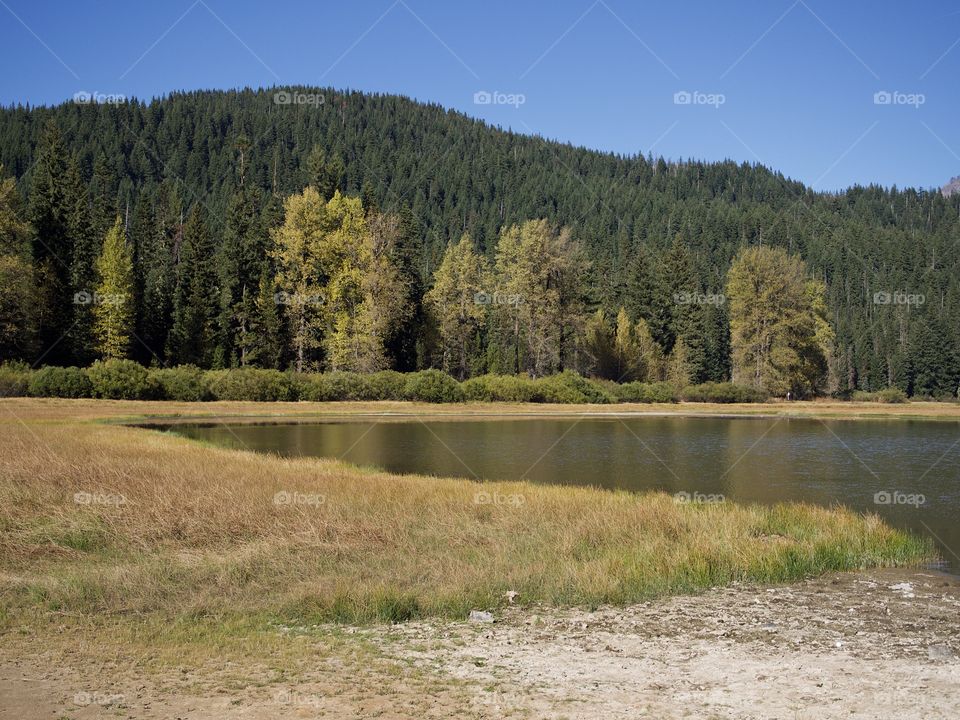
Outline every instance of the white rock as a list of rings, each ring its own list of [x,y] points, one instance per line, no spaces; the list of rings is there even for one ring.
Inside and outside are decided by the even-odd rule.
[[[472,610],[471,609],[469,617],[469,622],[494,623],[494,618],[492,613],[486,611]]]

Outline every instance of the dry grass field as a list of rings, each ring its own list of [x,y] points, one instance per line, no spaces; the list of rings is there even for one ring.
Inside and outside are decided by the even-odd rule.
[[[305,662],[322,662],[334,676],[355,669],[355,692],[373,691],[400,670],[347,627],[431,619],[460,623],[471,610],[535,607],[585,609],[626,605],[738,583],[784,583],[831,571],[921,564],[933,555],[930,544],[887,527],[878,518],[811,506],[682,505],[663,493],[636,494],[523,483],[490,483],[487,489],[517,502],[477,504],[478,483],[464,480],[393,475],[322,459],[293,459],[206,446],[173,435],[127,426],[119,421],[166,416],[256,417],[370,413],[437,415],[607,412],[810,413],[853,416],[930,415],[956,419],[957,405],[880,406],[824,403],[748,406],[688,406],[544,407],[491,405],[431,406],[402,403],[212,403],[206,404],[10,399],[0,401],[0,640],[5,661],[51,656],[69,665],[114,657],[147,669],[230,661],[267,663],[260,680],[271,683]],[[283,634],[290,628],[313,628],[309,657]],[[457,694],[455,683],[443,685],[443,692]]]

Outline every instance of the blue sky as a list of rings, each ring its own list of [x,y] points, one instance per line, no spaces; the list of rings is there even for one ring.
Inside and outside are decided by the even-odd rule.
[[[932,2],[789,0],[663,3],[605,0],[501,1],[354,0],[335,2],[256,2],[241,0],[173,0],[162,3],[0,0],[0,103],[58,104],[81,90],[150,97],[181,89],[307,84],[402,94],[454,108],[498,125],[603,150],[692,158],[760,162],[825,191],[858,183],[924,187],[939,186],[960,172],[960,0]],[[491,93],[491,103],[477,104],[475,94]]]

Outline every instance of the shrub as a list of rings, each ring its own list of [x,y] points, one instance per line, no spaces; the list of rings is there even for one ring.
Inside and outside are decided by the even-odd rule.
[[[18,361],[13,361],[0,364],[0,397],[11,397],[24,396],[28,394],[29,382],[33,373],[31,369],[26,363]]]
[[[435,403],[462,402],[464,398],[463,390],[458,382],[448,374],[435,369],[430,369],[407,375],[404,387],[404,395],[407,399]]]
[[[158,396],[162,399],[190,402],[209,400],[210,394],[205,373],[195,365],[182,365],[176,367],[149,370],[151,377],[158,389]]]
[[[157,388],[147,369],[138,363],[131,360],[114,359],[105,361],[98,361],[88,368],[86,373],[92,385],[94,397],[112,399],[123,399],[127,400],[150,399],[157,395]]]
[[[288,401],[298,399],[297,385],[291,376],[278,370],[249,368],[211,371],[206,374],[210,393],[216,400],[257,401]]]
[[[619,385],[615,385],[610,389],[619,402],[646,403],[673,403],[678,401],[678,393],[675,387],[671,383],[663,382],[646,383],[640,382],[630,382]]]
[[[689,386],[683,389],[681,396],[684,401],[691,402],[736,403],[753,403],[764,402],[768,399],[766,393],[753,387],[726,382],[721,383],[707,382],[697,385]]]
[[[572,371],[567,370],[561,373],[536,380],[534,402],[578,404],[594,403],[605,404],[615,402],[615,397],[598,382],[589,380]]]
[[[46,366],[35,372],[29,380],[29,394],[36,397],[87,398],[93,396],[93,388],[90,380],[83,369],[76,367],[62,367]]]
[[[533,402],[537,395],[537,389],[534,381],[526,377],[507,375],[491,375],[477,376],[466,381],[461,385],[466,399],[476,401]]]
[[[907,403],[907,396],[901,388],[889,387],[875,392],[857,391],[852,392],[852,400],[859,402],[875,402],[895,404],[903,403]]]
[[[387,370],[374,373],[366,377],[368,389],[368,400],[403,400],[405,396],[405,386],[406,378],[404,374],[393,370]]]
[[[300,398],[314,402],[329,402],[333,400],[371,400],[366,378],[358,373],[348,372],[334,372],[332,373],[312,373],[300,377]]]

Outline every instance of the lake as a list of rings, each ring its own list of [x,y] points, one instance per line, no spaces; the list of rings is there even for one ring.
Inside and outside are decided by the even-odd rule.
[[[875,512],[892,524],[934,538],[943,557],[945,569],[960,572],[960,424],[954,422],[898,420],[830,420],[781,418],[652,416],[540,418],[479,419],[404,419],[375,417],[264,424],[197,423],[162,426],[184,436],[226,446],[287,455],[336,458],[393,472],[462,477],[480,480],[515,480],[564,485],[583,485],[635,491],[663,490],[689,502],[731,501],[766,503],[801,501],[828,506],[841,504],[859,511]]]

